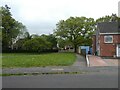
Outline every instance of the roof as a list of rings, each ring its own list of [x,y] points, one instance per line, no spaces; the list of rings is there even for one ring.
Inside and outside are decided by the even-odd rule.
[[[97,26],[99,33],[120,33],[120,23],[116,22],[101,22],[103,23],[98,23]]]

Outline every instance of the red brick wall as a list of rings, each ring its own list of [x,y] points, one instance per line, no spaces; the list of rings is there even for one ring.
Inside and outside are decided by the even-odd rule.
[[[96,37],[97,36],[93,35],[92,40],[93,44],[92,45],[92,54],[94,54],[96,50]]]
[[[120,43],[120,35],[112,35],[113,37],[113,43],[104,43],[104,35],[101,35],[100,38],[100,56],[111,56],[116,55],[116,44],[119,43]]]

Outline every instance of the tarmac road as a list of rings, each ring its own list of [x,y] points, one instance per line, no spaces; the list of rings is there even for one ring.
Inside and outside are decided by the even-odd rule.
[[[118,88],[118,74],[117,70],[112,70],[112,71],[105,69],[102,68],[102,71],[98,72],[87,73],[81,74],[50,74],[46,75],[30,76],[13,76],[3,77],[2,79],[3,81],[2,86],[3,84],[3,88]]]

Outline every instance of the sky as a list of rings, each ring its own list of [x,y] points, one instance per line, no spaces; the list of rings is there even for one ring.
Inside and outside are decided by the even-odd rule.
[[[26,26],[29,33],[32,34],[40,34],[38,35],[45,34],[50,34],[54,32],[52,31],[56,28],[56,24],[60,21],[58,20],[65,20],[69,18],[70,16],[77,17],[75,16],[79,17],[84,16],[88,18],[92,17],[92,18],[96,19],[103,16],[108,15],[112,15],[112,13],[119,15],[118,14],[118,3],[120,0],[0,0],[0,6],[5,6],[7,3],[7,5],[12,8],[10,10],[14,18],[20,22],[21,22]]]

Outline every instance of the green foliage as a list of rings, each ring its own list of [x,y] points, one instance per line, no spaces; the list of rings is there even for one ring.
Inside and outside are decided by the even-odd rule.
[[[10,9],[6,4],[5,7],[1,7],[0,12],[1,12],[2,22],[2,28],[1,26],[2,30],[2,46],[4,51],[4,49],[7,50],[8,48],[13,49],[13,45],[14,43],[17,39],[22,37],[22,36],[26,31],[26,27],[21,23],[15,20],[12,16],[11,11],[10,13]]]
[[[96,23],[107,22],[117,21],[120,20],[119,16],[118,18],[116,14],[111,14],[113,15],[108,15],[101,17],[96,20]]]
[[[45,42],[43,39],[39,38],[32,38],[34,39],[27,40],[24,44],[25,49],[28,50],[33,51],[37,51],[43,49],[44,49],[45,45],[44,46]]]
[[[39,49],[39,42],[37,40],[33,39],[29,40],[28,40],[24,43],[24,47],[26,50],[35,51]]]
[[[23,54],[17,53],[19,54],[14,53],[14,54],[11,53],[7,54],[3,53],[2,62],[2,67],[5,68],[9,68],[24,67],[34,67],[49,66],[64,66],[71,65],[75,62],[76,58],[75,54],[73,53],[58,53],[42,54],[29,54],[21,53]]]
[[[57,39],[59,44],[59,48],[64,48],[65,46],[69,46],[69,45],[73,46],[73,45],[68,39],[64,40],[64,39],[59,38]]]
[[[53,34],[47,35],[46,35],[42,34],[44,35],[39,36],[44,39],[48,42],[51,43],[51,48],[57,48],[57,39]]]
[[[38,36],[24,42],[24,46],[23,47],[27,50],[34,51],[41,52],[45,50],[49,50],[54,48],[55,46],[56,48],[56,42],[54,37],[51,36],[53,35],[40,35],[42,36]]]
[[[57,40],[63,39],[64,41],[66,40],[72,44],[73,46],[74,44],[75,52],[76,52],[78,44],[79,45],[91,45],[91,34],[92,36],[94,29],[95,31],[95,22],[93,18],[79,17],[71,17],[66,20],[62,20],[60,21],[56,24],[56,30],[54,32],[57,37],[61,39],[59,39]],[[85,41],[90,41],[88,42]],[[59,40],[58,42],[60,42]]]
[[[35,34],[31,35],[27,32],[26,33],[25,38],[24,38],[17,40],[15,44],[14,45],[14,49],[22,51],[38,52],[48,51],[52,51],[57,50],[57,42],[55,36],[53,34],[47,35],[42,35],[40,36]]]

